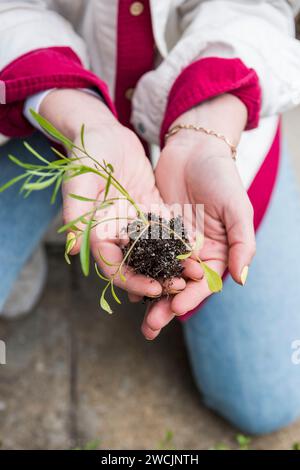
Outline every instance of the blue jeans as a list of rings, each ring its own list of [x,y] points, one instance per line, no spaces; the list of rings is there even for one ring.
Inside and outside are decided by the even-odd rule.
[[[247,433],[266,433],[282,427],[300,415],[300,366],[294,365],[291,360],[292,351],[291,344],[296,339],[300,339],[300,298],[299,275],[300,245],[299,241],[300,225],[300,200],[288,159],[285,154],[281,165],[279,181],[275,190],[269,210],[257,234],[257,254],[251,266],[246,286],[242,288],[227,277],[222,294],[213,295],[205,304],[202,309],[184,324],[185,338],[195,379],[207,406],[213,409]],[[51,207],[50,202],[51,190],[33,192],[27,200],[18,194],[17,188],[13,187],[0,195],[0,216],[2,223],[0,235],[0,307],[3,305],[20,270],[58,211],[60,201]],[[6,158],[10,152],[23,159],[33,160],[31,154],[23,147],[22,140],[14,140],[0,148],[0,185],[21,171]],[[46,139],[39,133],[26,140],[44,155],[51,159],[51,153]]]
[[[22,267],[32,253],[35,247],[45,233],[50,223],[58,212],[62,199],[59,195],[55,204],[50,204],[52,190],[50,188],[42,191],[33,191],[29,197],[25,199],[19,192],[21,184],[17,184],[0,194],[0,218],[1,222],[0,239],[0,311],[4,304]],[[11,162],[8,158],[9,153],[25,161],[37,163],[37,159],[23,146],[24,139],[15,139],[0,147],[0,186],[24,171]],[[54,159],[55,155],[51,150],[47,140],[41,133],[36,133],[26,140],[47,159]]]
[[[273,195],[269,209],[257,233],[257,253],[250,268],[246,286],[241,288],[228,277],[225,281],[223,293],[212,296],[195,315],[184,323],[184,333],[194,376],[206,405],[220,414],[246,433],[257,434],[267,433],[283,427],[300,416],[300,365],[294,365],[291,359],[293,351],[290,344],[296,339],[300,339],[300,198],[294,175],[285,151],[282,158],[278,182]]]

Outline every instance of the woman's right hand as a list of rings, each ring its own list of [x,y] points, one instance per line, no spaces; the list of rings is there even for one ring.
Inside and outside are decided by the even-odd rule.
[[[53,90],[43,101],[40,108],[40,113],[65,135],[80,146],[80,125],[85,124],[85,146],[88,152],[102,164],[104,159],[114,167],[114,176],[123,186],[137,203],[147,209],[152,204],[160,204],[161,200],[155,184],[152,167],[139,140],[133,132],[119,123],[107,107],[98,98],[78,90]],[[93,208],[94,203],[80,201],[70,197],[72,193],[92,199],[101,199],[105,188],[105,181],[98,175],[91,173],[86,173],[72,178],[63,184],[63,206],[64,222],[68,223],[85,213]],[[92,230],[90,241],[92,253],[104,274],[109,277],[114,274],[116,267],[105,264],[99,255],[111,263],[119,264],[123,258],[120,241],[117,237],[106,236],[103,227],[100,225]],[[117,276],[114,281],[115,285],[127,290],[131,299],[136,301],[142,296],[155,297],[161,295],[162,287],[158,281],[135,273],[127,267],[125,272],[126,282]],[[172,285],[173,289],[180,290],[185,287],[185,281],[177,278]],[[80,249],[81,237],[79,237],[72,249],[70,254],[77,254]],[[112,186],[108,197],[115,197],[120,196]],[[91,160],[86,157],[80,161],[85,165],[93,166]],[[96,217],[102,218],[108,216],[99,211]],[[124,226],[128,225],[125,220]]]

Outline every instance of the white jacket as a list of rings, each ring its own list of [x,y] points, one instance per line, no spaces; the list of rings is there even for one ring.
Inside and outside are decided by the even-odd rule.
[[[227,58],[237,57],[257,72],[262,90],[262,107],[261,116],[266,118],[274,115],[300,103],[300,42],[294,38],[294,15],[300,7],[300,0],[150,0],[154,36],[159,56],[156,69],[145,74],[139,81],[134,92],[132,104],[132,123],[138,129],[142,123],[145,130],[143,137],[151,143],[158,143],[160,127],[166,105],[169,90],[182,69],[195,60],[204,57],[215,56]],[[116,51],[116,38],[117,0],[35,0],[13,1],[0,0],[0,69],[22,54],[37,48],[63,45],[70,46],[89,67],[107,83],[112,97],[114,94]],[[250,183],[269,145],[276,126],[275,118],[261,119],[261,128],[245,133],[240,146],[240,170],[246,186]],[[253,149],[252,141],[258,142],[255,155]]]

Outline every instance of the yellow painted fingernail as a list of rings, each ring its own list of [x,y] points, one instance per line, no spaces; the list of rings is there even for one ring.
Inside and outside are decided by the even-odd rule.
[[[166,293],[173,295],[175,295],[183,291],[181,290],[171,289]]]
[[[244,287],[245,284],[247,279],[249,268],[248,266],[244,266],[243,270],[242,268],[241,276],[240,279],[241,277],[241,282]]]
[[[156,299],[154,298],[158,298],[162,296],[162,293],[158,293],[160,294],[147,294],[146,298],[147,297],[152,298]]]
[[[177,313],[173,312],[173,314],[177,317],[181,317],[179,316],[186,315],[184,314],[188,312],[181,313]]]
[[[75,245],[76,243],[76,236],[73,232],[69,232],[67,235],[66,240],[66,250],[67,254],[70,253],[70,252]]]

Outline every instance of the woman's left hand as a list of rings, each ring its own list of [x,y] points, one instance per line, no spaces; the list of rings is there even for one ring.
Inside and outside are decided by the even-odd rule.
[[[244,284],[248,269],[255,252],[255,236],[253,224],[253,210],[246,191],[243,186],[229,147],[226,143],[212,136],[191,130],[181,130],[169,139],[162,152],[155,172],[157,186],[165,203],[192,204],[194,209],[196,204],[204,204],[204,243],[199,253],[200,258],[221,276],[227,268],[235,281]],[[211,294],[205,278],[194,268],[196,280],[191,279],[191,264],[186,277],[187,287],[176,295],[161,300],[152,304],[146,313],[142,326],[142,332],[149,339],[153,339],[159,334],[161,329],[177,315],[182,315],[196,307]],[[234,143],[238,143],[240,135],[246,124],[247,112],[242,102],[230,95],[223,95],[215,99],[189,111],[176,120],[172,126],[180,122],[208,127],[224,134]]]

